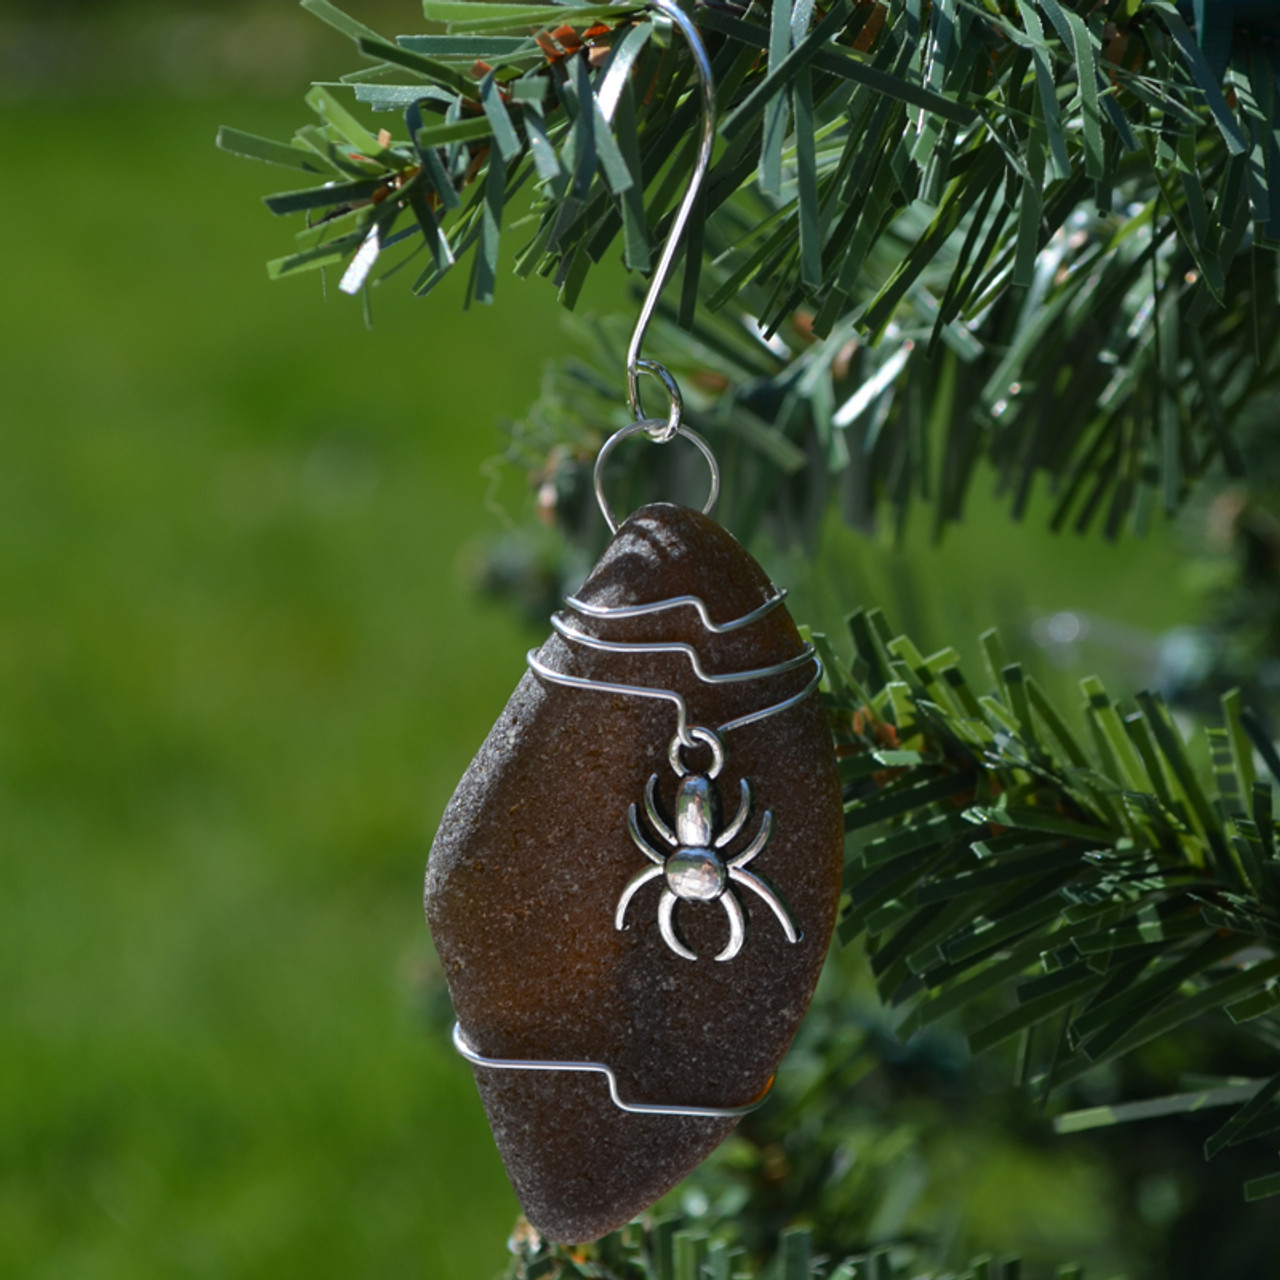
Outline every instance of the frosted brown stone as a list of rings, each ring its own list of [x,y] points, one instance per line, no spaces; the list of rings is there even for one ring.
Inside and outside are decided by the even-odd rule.
[[[627,833],[627,812],[656,772],[660,808],[670,820],[678,780],[667,760],[677,720],[671,703],[550,684],[527,672],[464,776],[443,816],[426,871],[426,913],[461,1025],[472,1048],[489,1058],[590,1060],[610,1065],[626,1102],[722,1107],[746,1104],[765,1091],[807,1008],[830,939],[840,890],[843,832],[840,790],[824,709],[817,693],[776,716],[724,733],[727,761],[717,782],[724,826],[736,811],[741,777],[749,778],[756,796],[751,818],[725,852],[732,857],[756,831],[767,808],[774,814],[774,835],[749,868],[779,890],[802,937],[793,945],[768,905],[753,892],[735,889],[748,924],[745,944],[733,960],[716,961],[730,934],[721,902],[681,902],[677,926],[698,960],[673,954],[658,930],[661,877],[641,888],[630,903],[625,931],[614,928],[618,897],[647,862]],[[476,1069],[477,1084],[506,1168],[529,1220],[546,1238],[569,1243],[595,1239],[644,1210],[701,1161],[733,1129],[733,1119],[636,1115],[613,1106],[604,1075]],[[742,617],[772,593],[764,571],[724,529],[698,512],[664,503],[640,509],[623,524],[577,597],[592,605],[620,606],[690,594],[702,597],[717,624]],[[700,683],[685,656],[598,653],[552,635],[538,653],[552,669],[597,680],[676,689],[689,701],[690,723],[713,728],[801,691],[813,673],[810,666],[746,683]],[[611,640],[682,641],[696,647],[709,674],[773,665],[800,652],[803,641],[781,605],[750,626],[720,636],[705,631],[691,607],[628,620],[570,617],[577,628]],[[711,753],[701,749],[684,757],[691,772],[707,772]]]

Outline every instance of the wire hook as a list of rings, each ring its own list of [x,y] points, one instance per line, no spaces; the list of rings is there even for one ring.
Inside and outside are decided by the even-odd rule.
[[[669,397],[669,409],[664,426],[646,428],[654,442],[665,443],[674,438],[681,426],[683,407],[681,392],[673,375],[661,363],[640,356],[642,344],[694,205],[709,167],[716,126],[716,109],[711,65],[697,27],[684,11],[672,0],[645,0],[645,7],[665,15],[681,32],[689,47],[698,76],[703,103],[703,126],[694,170],[684,196],[673,218],[663,250],[652,276],[627,352],[628,401],[636,422],[650,422],[643,409],[638,385],[640,372],[649,373],[661,382]]]

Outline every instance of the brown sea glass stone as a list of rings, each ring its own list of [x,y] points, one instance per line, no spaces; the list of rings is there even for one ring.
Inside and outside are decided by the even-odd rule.
[[[841,794],[824,707],[816,692],[778,714],[722,733],[726,761],[717,780],[721,831],[737,810],[742,777],[754,788],[754,809],[725,856],[738,853],[772,812],[773,834],[748,868],[779,893],[801,937],[791,943],[775,913],[756,892],[732,886],[747,922],[745,943],[732,960],[716,961],[730,936],[728,912],[719,900],[679,902],[678,933],[699,958],[686,960],[666,945],[658,923],[663,878],[644,884],[628,905],[625,930],[615,928],[615,907],[631,879],[649,864],[628,833],[627,810],[635,803],[647,840],[668,855],[644,815],[645,783],[656,773],[658,808],[670,825],[678,782],[667,754],[677,727],[671,702],[554,684],[529,671],[523,678],[461,781],[442,819],[426,872],[426,912],[463,1033],[474,1050],[489,1058],[599,1062],[613,1069],[624,1102],[706,1107],[738,1107],[762,1096],[802,1019],[828,948],[840,891],[843,843]],[[604,1075],[477,1068],[475,1077],[500,1153],[528,1219],[548,1239],[571,1243],[596,1239],[648,1207],[701,1161],[734,1128],[735,1119],[635,1114],[615,1107]],[[576,597],[588,605],[615,608],[689,595],[701,598],[717,625],[744,616],[775,594],[763,570],[730,534],[702,513],[659,503],[640,509],[625,521]],[[685,655],[599,652],[552,634],[537,654],[554,671],[598,681],[676,690],[688,701],[690,724],[714,729],[801,692],[813,675],[813,663],[753,681],[705,684]],[[707,674],[756,670],[798,655],[804,644],[783,604],[747,626],[721,635],[708,631],[690,606],[641,617],[599,619],[568,612],[561,616],[579,630],[615,642],[681,642],[695,647]],[[708,774],[712,754],[701,747],[679,756],[690,774]]]

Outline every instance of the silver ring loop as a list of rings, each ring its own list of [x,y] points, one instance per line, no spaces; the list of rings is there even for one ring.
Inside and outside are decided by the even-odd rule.
[[[718,498],[720,486],[720,471],[713,452],[704,438],[693,430],[682,425],[677,426],[673,436],[662,437],[667,425],[662,419],[644,419],[620,428],[604,442],[597,455],[594,471],[594,490],[599,507],[612,533],[616,534],[620,523],[604,493],[603,482],[603,468],[608,457],[617,444],[629,436],[643,432],[655,439],[681,436],[689,440],[701,451],[710,469],[710,487],[708,496],[703,508],[703,514],[710,514]]]
[[[695,726],[687,730],[691,739],[702,742],[710,748],[713,757],[712,764],[706,775],[714,780],[722,771],[725,760],[725,751],[720,738],[714,731],[701,726]],[[680,756],[681,747],[691,745],[682,742],[678,732],[672,739],[669,747],[668,756],[671,767],[678,777],[684,777],[689,773]]]
[[[669,400],[669,410],[665,425],[659,429],[652,426],[648,427],[648,435],[657,443],[666,443],[673,439],[681,427],[684,406],[682,392],[675,378],[666,367],[654,360],[643,358],[636,361],[637,370],[649,373],[661,382]],[[654,419],[646,419],[641,406],[637,387],[633,406],[637,419],[652,423]]]

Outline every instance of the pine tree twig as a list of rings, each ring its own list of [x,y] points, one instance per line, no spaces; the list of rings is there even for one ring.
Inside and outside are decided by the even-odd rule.
[[[995,688],[985,695],[972,690],[952,649],[926,658],[875,611],[851,615],[854,666],[843,670],[825,645],[833,675],[828,696],[846,790],[847,899],[838,928],[842,944],[864,937],[878,989],[904,1038],[946,1016],[967,1022],[970,1052],[985,1054],[1036,1028],[1046,1029],[1027,1075],[1031,1085],[1051,1094],[1159,1038],[1206,1020],[1227,1038],[1273,1048],[1280,1005],[1280,870],[1271,786],[1254,775],[1249,717],[1233,694],[1223,699],[1224,727],[1208,730],[1213,779],[1202,777],[1161,698],[1141,693],[1132,707],[1122,707],[1093,679],[1082,682],[1087,748],[1037,683],[1005,658],[994,632],[984,638]],[[1068,1115],[1058,1122],[1064,1131],[1237,1103],[1206,1153],[1268,1133],[1280,1120],[1279,1077]],[[1065,1016],[1065,1037],[1051,1033]]]
[[[961,515],[974,466],[984,457],[996,467],[1017,516],[1041,479],[1058,493],[1053,525],[1142,530],[1158,502],[1173,510],[1217,457],[1236,475],[1243,463],[1230,423],[1280,379],[1275,245],[1280,244],[1276,88],[1246,31],[1216,72],[1172,5],[1153,0],[1126,7],[1121,25],[1052,0],[937,0],[921,22],[909,4],[839,2],[791,29],[785,55],[770,61],[770,16],[757,8],[705,4],[696,10],[717,74],[722,139],[689,240],[703,249],[679,307],[679,325],[778,334],[803,369],[758,359],[731,373],[716,412],[733,411],[750,379],[769,378],[800,417],[789,433],[803,453],[819,448],[849,517],[861,522],[931,492],[937,529]],[[351,39],[370,66],[307,95],[318,120],[285,144],[224,128],[218,140],[225,149],[312,176],[313,186],[266,197],[273,212],[307,216],[293,251],[268,267],[276,279],[343,263],[342,289],[360,293],[425,247],[430,251],[411,288],[424,297],[457,265],[470,265],[469,299],[495,298],[513,212],[531,192],[534,232],[513,252],[517,273],[550,276],[571,309],[594,264],[619,247],[628,266],[645,271],[690,173],[696,100],[688,54],[635,4],[488,5],[471,0],[425,0],[429,32],[386,41],[324,0],[305,6]],[[829,379],[833,339],[835,352],[856,341],[858,355]],[[386,130],[364,125],[360,109],[390,116]]]
[[[751,1265],[745,1251],[726,1238],[716,1222],[696,1221],[687,1225],[677,1216],[634,1222],[595,1243],[581,1246],[562,1246],[543,1242],[522,1218],[511,1240],[512,1256],[505,1280],[766,1280],[814,1280],[821,1275],[833,1280],[925,1280],[919,1273],[920,1251],[908,1243],[879,1245],[867,1253],[834,1263],[813,1255],[811,1231],[801,1226],[782,1231],[773,1260],[762,1269]],[[974,1259],[968,1267],[946,1273],[953,1280],[1017,1280],[1022,1275],[1018,1258],[1006,1256],[996,1263],[989,1253]],[[1054,1269],[1055,1280],[1085,1280],[1084,1269],[1068,1263]]]

